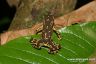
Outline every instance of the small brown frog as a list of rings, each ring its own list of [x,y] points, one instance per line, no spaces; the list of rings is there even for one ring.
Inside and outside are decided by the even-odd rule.
[[[41,36],[42,38],[40,40],[32,38],[30,41],[34,48],[41,49],[42,46],[49,48],[49,53],[57,53],[60,48],[61,48],[60,44],[57,45],[53,42],[52,37],[52,33],[55,32],[59,40],[61,40],[61,37],[59,32],[57,31],[56,30],[53,26],[54,26],[54,16],[50,13],[52,12],[48,12],[48,14],[44,16],[43,27],[43,29],[38,29],[36,32],[37,35],[39,32],[42,32]]]

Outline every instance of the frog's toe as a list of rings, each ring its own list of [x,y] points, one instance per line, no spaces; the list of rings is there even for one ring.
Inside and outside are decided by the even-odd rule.
[[[35,45],[31,45],[35,48],[37,48],[37,46]]]
[[[53,54],[58,53],[58,50],[49,50],[48,52],[49,54]]]
[[[59,43],[57,46],[58,51],[60,48],[61,50],[61,45]]]
[[[39,40],[36,39],[33,39],[32,38],[31,43],[35,43]]]
[[[50,48],[48,52],[52,54],[59,52],[58,51],[58,49],[56,48]]]
[[[33,45],[33,47],[37,49],[41,49],[41,46]]]

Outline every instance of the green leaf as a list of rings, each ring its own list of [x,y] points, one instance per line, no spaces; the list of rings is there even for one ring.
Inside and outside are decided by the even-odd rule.
[[[29,36],[21,37],[8,42],[8,43],[0,47],[0,64],[88,64],[88,59],[94,52],[96,48],[96,37],[95,39],[96,33],[96,22],[89,22],[91,23],[86,23],[74,25],[66,27],[63,28],[58,31],[60,31],[62,36],[62,40],[60,42],[57,38],[55,34],[52,35],[54,42],[59,43],[60,43],[62,47],[59,51],[58,53],[54,54],[48,54],[48,48],[43,47],[39,50],[36,49],[32,47],[32,46],[29,41],[31,37]],[[32,35],[33,38],[35,38],[39,39],[41,37],[38,35]]]

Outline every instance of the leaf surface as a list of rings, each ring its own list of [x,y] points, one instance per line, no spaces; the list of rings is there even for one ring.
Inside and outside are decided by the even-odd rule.
[[[91,23],[86,23],[74,25],[66,27],[63,28],[58,31],[60,31],[62,36],[62,40],[60,42],[57,38],[55,34],[52,35],[54,42],[59,43],[60,43],[62,47],[59,51],[58,53],[54,54],[48,54],[48,48],[42,47],[42,49],[38,50],[32,47],[32,46],[29,41],[30,40],[30,36],[21,37],[8,42],[8,43],[2,46],[0,46],[0,64],[88,64],[88,59],[94,52],[96,48],[96,22],[89,22]],[[39,39],[41,37],[38,35],[32,35],[33,38],[35,38]]]

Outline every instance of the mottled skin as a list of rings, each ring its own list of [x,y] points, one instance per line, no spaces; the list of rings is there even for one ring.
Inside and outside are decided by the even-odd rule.
[[[59,33],[60,32],[57,32],[53,26],[54,26],[54,16],[49,12],[48,14],[44,16],[45,21],[44,19],[43,24],[43,29],[42,30],[40,29],[37,30],[36,34],[39,34],[37,33],[42,32],[41,37],[43,37],[39,40],[35,39],[32,38],[31,40],[31,44],[32,44],[34,48],[36,48],[40,49],[42,46],[50,48],[49,49],[49,53],[54,53],[58,52],[58,51],[61,47],[58,43],[58,45],[55,44],[51,38],[53,32],[55,32],[59,40],[61,39],[61,37]]]

